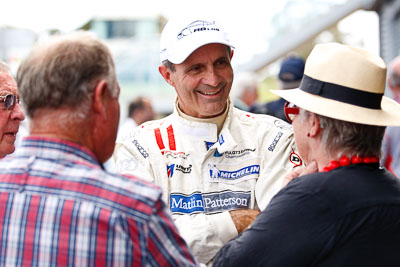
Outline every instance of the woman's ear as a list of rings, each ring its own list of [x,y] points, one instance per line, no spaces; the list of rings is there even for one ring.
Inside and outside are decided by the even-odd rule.
[[[308,119],[309,121],[310,126],[311,126],[309,130],[309,135],[310,137],[314,137],[320,134],[320,133],[322,129],[320,126],[319,119],[316,115],[311,113]]]

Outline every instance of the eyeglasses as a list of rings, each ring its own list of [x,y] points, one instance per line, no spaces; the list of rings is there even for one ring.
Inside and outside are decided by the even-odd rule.
[[[294,115],[298,115],[300,110],[299,107],[295,106],[293,103],[287,102],[286,102],[284,106],[284,112],[285,116],[289,122],[289,123],[293,123],[292,122],[294,118]]]
[[[2,102],[4,103],[7,110],[9,110],[13,109],[16,103],[20,104],[20,98],[15,95],[11,94],[8,94],[4,96],[0,96],[0,102]]]

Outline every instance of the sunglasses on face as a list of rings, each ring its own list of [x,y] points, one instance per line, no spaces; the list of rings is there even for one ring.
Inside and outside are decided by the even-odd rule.
[[[20,104],[20,98],[15,95],[11,94],[8,94],[4,96],[0,96],[0,102],[3,102],[7,110],[9,110],[13,109],[16,103]]]
[[[286,102],[284,106],[284,112],[285,116],[289,122],[290,123],[292,123],[293,120],[295,115],[298,115],[300,110],[299,107],[295,106],[293,103],[287,102]]]

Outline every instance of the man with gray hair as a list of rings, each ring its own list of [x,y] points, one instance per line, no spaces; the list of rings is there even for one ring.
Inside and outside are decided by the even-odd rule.
[[[161,199],[161,192],[156,186],[132,176],[117,175],[106,172],[102,165],[112,154],[119,121],[119,105],[118,98],[120,91],[111,54],[105,45],[88,33],[78,32],[70,35],[57,37],[48,43],[37,46],[28,56],[19,68],[17,77],[23,102],[30,120],[30,136],[24,138],[14,158],[0,161],[0,266],[119,266],[123,265],[170,266],[194,266],[194,260],[168,214]]]
[[[4,158],[5,156],[14,152],[15,148],[16,135],[18,131],[20,124],[24,119],[24,114],[22,108],[19,103],[20,103],[18,89],[15,81],[11,73],[9,67],[5,63],[0,61],[0,158]]]

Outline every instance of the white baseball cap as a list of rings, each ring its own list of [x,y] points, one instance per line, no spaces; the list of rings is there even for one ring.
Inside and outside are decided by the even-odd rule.
[[[221,26],[216,21],[207,19],[185,18],[175,18],[168,21],[162,32],[160,42],[160,61],[168,60],[175,64],[179,64],[185,61],[188,56],[200,47],[207,44],[216,43],[227,45],[234,49],[234,47],[229,40],[227,34]]]

